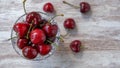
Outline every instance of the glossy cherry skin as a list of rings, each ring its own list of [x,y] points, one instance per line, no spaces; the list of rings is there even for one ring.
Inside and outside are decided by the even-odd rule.
[[[80,52],[81,44],[82,43],[78,40],[75,40],[71,42],[70,47],[72,51],[77,53]]]
[[[43,44],[46,39],[46,36],[44,32],[40,29],[36,29],[30,32],[30,39],[33,44]]]
[[[90,11],[90,4],[86,2],[81,2],[80,5],[80,11],[81,13],[85,13],[89,11]]]
[[[48,53],[49,55],[49,51],[50,52],[52,48],[51,45],[45,44],[41,44],[43,45],[38,45],[37,48],[38,53],[43,56],[47,55]]]
[[[34,25],[38,25],[40,23],[41,19],[41,15],[37,12],[32,12],[28,13],[26,17],[26,21],[29,23],[33,23]]]
[[[29,24],[22,22],[24,23],[16,23],[13,27],[14,31],[17,32],[19,38],[24,38],[27,33],[29,28]]]
[[[52,13],[54,12],[54,8],[52,4],[50,3],[46,3],[43,7],[43,9],[45,12]]]
[[[37,55],[38,53],[36,49],[35,49],[31,46],[27,46],[23,48],[22,51],[23,56],[28,59],[34,59]]]
[[[48,24],[44,25],[42,29],[48,37],[51,37],[56,36],[56,35],[58,31],[58,26],[55,24],[46,23]]]
[[[74,29],[75,27],[75,23],[74,19],[70,18],[67,18],[64,22],[64,27],[68,29]]]
[[[17,42],[18,49],[19,48],[21,49],[28,45],[29,40],[25,39],[18,39]]]

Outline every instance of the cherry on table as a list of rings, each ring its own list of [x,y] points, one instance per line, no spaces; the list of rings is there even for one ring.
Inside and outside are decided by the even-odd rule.
[[[80,6],[76,6],[65,1],[63,1],[63,3],[71,6],[72,7],[77,8],[75,9],[80,9],[80,12],[83,13],[89,12],[91,8],[90,9],[90,4],[87,2],[80,2]]]
[[[68,29],[74,29],[75,27],[75,23],[74,19],[70,18],[67,18],[64,22],[64,27]]]
[[[43,6],[43,9],[45,12],[52,13],[54,12],[54,8],[52,4],[52,3],[49,2],[47,3]]]
[[[35,49],[31,46],[27,46],[23,48],[22,51],[23,56],[28,59],[34,59],[37,55],[38,53],[36,49]]]
[[[77,53],[80,52],[81,45],[81,41],[77,40],[75,40],[70,43],[70,47],[72,51]]]

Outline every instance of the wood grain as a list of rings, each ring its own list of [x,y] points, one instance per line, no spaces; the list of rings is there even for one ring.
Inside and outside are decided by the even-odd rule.
[[[0,0],[0,68],[119,68],[120,66],[120,19],[120,0],[65,0],[67,1],[74,4],[79,6],[79,2],[84,1],[86,1],[90,3],[92,11],[85,15],[80,13],[79,10],[80,9],[75,9],[69,6],[62,3],[63,0],[28,0],[26,4],[27,6],[27,12],[34,11],[43,11],[41,7],[45,4],[43,3],[49,2],[53,3],[55,9],[57,14],[63,13],[66,16],[56,18],[56,20],[59,25],[60,31],[61,29],[61,34],[65,34],[67,32],[66,31],[63,26],[63,23],[65,19],[70,17],[75,19],[77,28],[76,29],[69,32],[70,34],[70,36],[65,38],[65,42],[60,44],[60,45],[55,54],[47,59],[42,61],[31,61],[24,59],[15,53],[14,49],[13,49],[10,41],[7,42],[5,41],[4,40],[9,38],[11,33],[11,29],[13,25],[17,18],[23,14],[24,14],[22,6],[22,1],[20,0]],[[76,54],[71,51],[69,47],[70,41],[77,39],[78,39],[82,41],[83,49],[80,53]]]

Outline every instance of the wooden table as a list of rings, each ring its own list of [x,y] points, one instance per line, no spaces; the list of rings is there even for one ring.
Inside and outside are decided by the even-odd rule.
[[[11,29],[16,19],[24,13],[22,6],[22,1],[20,0],[0,0],[0,68],[120,68],[120,0],[65,0],[76,5],[79,5],[79,2],[84,1],[90,2],[92,11],[89,13],[85,15],[80,13],[79,10],[80,9],[75,9],[69,6],[62,3],[63,0],[28,0],[26,4],[27,6],[27,12],[34,11],[43,11],[42,8],[43,4],[49,1],[53,3],[54,7],[58,14],[62,13],[66,16],[62,17],[57,17],[56,19],[58,22],[61,32],[61,34],[65,34],[67,32],[66,31],[63,26],[63,23],[65,19],[70,17],[75,19],[77,28],[76,29],[71,31],[70,34],[72,36],[65,38],[65,42],[61,44],[60,45],[58,49],[55,53],[55,54],[48,58],[48,59],[41,61],[31,61],[24,59],[17,54],[12,47],[11,42],[9,41],[2,41],[9,38],[11,33]],[[81,52],[76,54],[71,51],[69,47],[70,41],[77,39],[81,40],[82,44],[84,48]]]

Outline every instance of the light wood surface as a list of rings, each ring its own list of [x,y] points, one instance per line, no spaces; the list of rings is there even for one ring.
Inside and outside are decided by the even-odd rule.
[[[67,32],[66,31],[63,26],[63,23],[65,19],[70,17],[75,19],[77,28],[69,33],[71,33],[71,36],[66,38],[64,43],[61,43],[55,54],[48,58],[48,59],[41,61],[31,61],[24,59],[17,54],[12,47],[11,43],[9,40],[8,42],[2,41],[9,38],[11,33],[11,29],[13,25],[17,18],[23,14],[22,1],[23,0],[0,0],[0,68],[120,68],[120,0],[65,0],[78,6],[81,1],[86,1],[90,3],[92,11],[89,13],[85,15],[81,14],[79,11],[79,9],[75,9],[69,6],[62,3],[63,0],[28,0],[26,4],[27,6],[27,12],[34,11],[43,11],[41,7],[45,4],[43,3],[49,2],[53,3],[54,7],[57,12],[57,14],[62,13],[66,16],[62,17],[57,17],[56,20],[59,25],[61,32],[61,34],[65,34]],[[77,39],[78,39],[82,41],[82,44],[84,48],[82,52],[76,54],[71,51],[69,47],[70,41]]]

